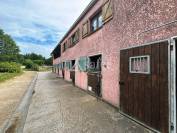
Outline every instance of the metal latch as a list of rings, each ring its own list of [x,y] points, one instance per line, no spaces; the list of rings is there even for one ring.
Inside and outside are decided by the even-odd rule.
[[[174,124],[172,122],[170,127],[171,129],[172,132],[174,129]]]
[[[122,81],[119,81],[119,85],[124,85],[126,84]]]

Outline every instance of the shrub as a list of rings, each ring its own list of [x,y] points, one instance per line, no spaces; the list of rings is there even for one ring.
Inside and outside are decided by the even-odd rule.
[[[38,64],[34,63],[32,60],[28,59],[26,59],[24,63],[24,64],[27,70],[28,69],[36,71],[39,71],[39,67]]]
[[[33,65],[34,64],[32,60],[28,59],[27,58],[24,62],[24,64],[26,68],[27,69],[31,69]]]
[[[0,65],[0,72],[4,72],[15,73],[20,73],[21,71],[21,65],[13,62],[1,62]]]
[[[35,71],[39,71],[39,65],[38,65],[34,63],[35,64],[33,64],[31,69]]]

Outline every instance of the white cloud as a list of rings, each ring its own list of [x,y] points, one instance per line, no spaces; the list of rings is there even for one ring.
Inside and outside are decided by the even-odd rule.
[[[47,40],[49,41],[46,37],[50,36],[50,39],[53,39],[52,44],[48,44],[47,48],[48,47],[53,48],[66,32],[69,28],[74,22],[81,13],[91,0],[49,0],[0,0],[0,6],[1,4],[0,13],[0,28],[2,28],[9,34],[13,37],[16,38],[16,37],[20,38],[27,37],[33,38],[36,40],[44,41]],[[29,49],[29,51],[42,53],[41,51],[42,47],[46,51],[46,43],[44,47],[42,44],[37,44],[34,42],[33,44],[23,43],[18,40],[17,39],[17,44],[19,44],[21,49],[23,53],[27,52]],[[41,46],[40,49],[35,49],[35,45],[40,46]],[[50,54],[46,52],[42,54],[49,57],[49,55]]]
[[[32,52],[43,55],[46,57],[48,57],[51,52],[53,49],[54,45],[50,45],[44,46],[46,45],[40,45],[32,43],[18,43],[19,47],[20,46],[22,52],[23,50],[23,53],[32,53]]]

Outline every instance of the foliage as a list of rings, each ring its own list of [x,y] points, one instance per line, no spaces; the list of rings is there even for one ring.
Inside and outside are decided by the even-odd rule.
[[[52,64],[52,58],[44,59],[46,58],[42,56],[42,55],[34,53],[24,54],[26,55],[19,54],[20,50],[18,46],[16,44],[14,40],[7,34],[6,35],[2,29],[0,29],[0,62],[14,62],[22,64],[26,64],[27,62],[27,68],[31,69],[33,65],[34,66],[36,70],[37,69],[37,65],[41,66],[43,65],[47,65],[51,66]],[[30,60],[32,61],[29,61]]]
[[[38,65],[34,63],[32,66],[31,70],[35,71],[39,71],[39,65]]]
[[[11,63],[7,62],[1,62],[0,65],[0,72],[4,72],[15,73],[20,73],[21,71],[21,65],[14,62],[9,62]]]
[[[45,60],[45,65],[50,66],[52,66],[52,57],[49,58]]]
[[[14,77],[22,74],[22,72],[18,73],[0,73],[0,82],[1,82]]]
[[[24,59],[29,59],[33,61],[34,63],[40,65],[38,66],[47,65],[52,65],[52,59],[51,58],[45,59],[45,57],[41,56],[43,55],[33,53],[29,53],[29,54],[24,55]]]
[[[40,66],[44,65],[44,62],[46,61],[42,60],[33,60],[34,63],[39,65]]]
[[[1,62],[5,62],[9,61],[7,62],[11,61],[15,62],[17,59],[17,57],[16,56],[12,56],[4,54],[1,54],[0,56],[0,60]]]
[[[24,62],[24,64],[27,70],[28,69],[36,71],[39,71],[39,67],[37,63],[36,65],[31,59],[26,59]]]
[[[43,55],[32,53],[24,55],[25,60],[26,59],[37,60],[45,60],[45,57],[41,56]]]
[[[32,60],[28,59],[26,59],[23,64],[24,66],[25,64],[26,69],[31,69],[33,64],[34,64]]]
[[[13,56],[11,55],[15,55],[19,54],[20,51],[18,46],[17,46],[15,42],[11,37],[10,35],[4,33],[4,32],[1,28],[0,30],[0,41],[2,41],[3,42],[0,48],[0,54],[10,55]]]

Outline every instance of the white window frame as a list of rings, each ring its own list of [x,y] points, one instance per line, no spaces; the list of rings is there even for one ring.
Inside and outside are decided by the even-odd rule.
[[[150,55],[144,55],[142,56],[135,56],[129,57],[129,72],[131,73],[144,74],[150,74],[150,64],[151,66],[150,61]],[[137,58],[141,58],[139,59],[143,58],[147,58],[147,66],[148,64],[147,68],[148,66],[148,71],[146,72],[136,71],[132,71],[131,67],[132,69],[131,63],[132,59],[136,59]]]

